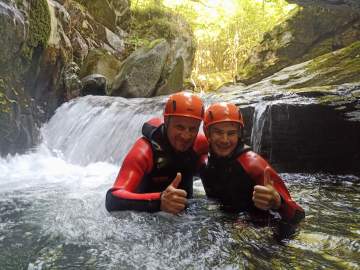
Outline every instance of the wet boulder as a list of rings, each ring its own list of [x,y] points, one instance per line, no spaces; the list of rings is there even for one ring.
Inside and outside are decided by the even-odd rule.
[[[108,85],[112,84],[119,71],[121,67],[121,63],[118,58],[108,51],[101,49],[95,49],[89,51],[89,53],[85,59],[80,72],[80,77],[83,78],[93,74],[99,74],[105,77]]]
[[[148,46],[137,50],[126,59],[123,63],[121,69],[109,91],[109,94],[113,96],[132,97],[149,97],[153,96],[158,82],[159,82],[164,66],[169,53],[169,45],[165,40],[161,39],[153,42]]]
[[[103,75],[99,74],[92,74],[90,75],[85,77],[81,80],[83,86],[81,91],[83,96],[88,95],[106,95],[106,79]]]
[[[184,82],[190,78],[195,52],[196,42],[190,26],[182,17],[177,14],[159,9],[150,9],[138,10],[133,13],[133,24],[137,34],[142,38],[139,41],[140,45],[146,47],[157,39],[165,39],[169,46],[169,52],[158,82],[155,88],[153,95],[160,95],[173,93],[173,92],[183,88]]]

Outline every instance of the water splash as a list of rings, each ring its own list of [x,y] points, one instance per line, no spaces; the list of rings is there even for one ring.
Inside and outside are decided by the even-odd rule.
[[[162,111],[163,103],[164,98],[152,99],[152,103],[142,99],[128,99],[109,97],[101,97],[87,96],[62,105],[51,119],[42,129],[42,134],[45,145],[55,153],[71,163],[82,165],[90,164],[92,162],[104,161],[119,164],[137,137],[141,135],[141,127],[144,122],[155,116],[160,116]]]

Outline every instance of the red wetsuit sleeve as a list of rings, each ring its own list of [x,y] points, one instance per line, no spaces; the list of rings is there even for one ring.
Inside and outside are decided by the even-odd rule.
[[[283,219],[295,223],[299,221],[304,218],[305,214],[304,210],[294,201],[292,199],[289,192],[280,176],[276,172],[261,156],[251,151],[247,151],[238,157],[237,161],[240,163],[248,175],[254,180],[257,185],[264,185],[264,171],[267,166],[269,166],[271,170],[271,177],[274,182],[274,187],[282,198],[282,202],[280,207],[278,210]]]
[[[196,138],[194,142],[193,148],[196,153],[200,156],[201,155],[206,154],[208,153],[208,149],[209,147],[208,142],[204,134],[200,133],[199,133]]]
[[[196,138],[193,147],[193,149],[195,152],[199,157],[199,159],[197,165],[197,171],[204,167],[207,160],[207,157],[209,146],[208,142],[204,134],[200,133],[199,133]]]
[[[124,160],[118,175],[112,188],[109,190],[106,201],[106,207],[109,211],[124,210],[133,210],[153,212],[160,210],[160,192],[150,193],[136,193],[136,189],[145,179],[145,175],[149,173],[152,169],[153,163],[153,156],[150,143],[145,138],[139,138],[136,142],[127,155]]]

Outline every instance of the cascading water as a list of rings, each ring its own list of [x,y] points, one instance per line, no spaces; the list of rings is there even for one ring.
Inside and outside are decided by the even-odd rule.
[[[265,103],[260,102],[255,105],[254,112],[253,121],[253,125],[251,133],[251,144],[255,152],[259,153],[261,149],[261,142],[263,134],[263,130],[265,123],[266,117],[266,113],[265,113],[268,107],[269,106]]]
[[[104,208],[105,193],[114,181],[122,159],[140,132],[141,124],[154,115],[161,115],[165,97],[149,99],[128,99],[90,96],[72,101],[61,106],[53,117],[42,129],[43,143],[28,154],[0,159],[0,269],[249,269],[315,269],[319,268],[334,269],[359,269],[358,255],[360,250],[359,234],[360,180],[354,176],[287,174],[282,175],[295,200],[304,207],[307,216],[296,235],[279,243],[273,237],[274,227],[255,225],[248,221],[245,215],[232,215],[221,212],[216,202],[206,199],[200,182],[195,180],[195,195],[186,211],[176,216],[160,212],[155,214],[126,211],[111,215]],[[265,110],[261,106],[258,110],[260,122]]]

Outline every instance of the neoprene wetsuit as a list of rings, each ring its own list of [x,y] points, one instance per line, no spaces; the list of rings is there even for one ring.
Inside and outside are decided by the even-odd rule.
[[[292,199],[283,181],[280,177],[261,156],[250,150],[250,148],[239,142],[231,157],[225,158],[219,158],[210,153],[208,157],[205,154],[202,158],[206,164],[200,174],[207,197],[218,199],[225,209],[232,211],[254,211],[261,212],[262,210],[256,208],[252,200],[253,191],[255,185],[264,185],[264,170],[268,165],[271,169],[271,177],[274,182],[274,186],[281,198],[281,207],[277,210],[283,219],[291,223],[297,223],[304,218],[305,214],[304,210]]]
[[[159,118],[154,118],[143,125],[142,132],[143,136],[137,140],[125,158],[115,182],[112,188],[108,190],[106,197],[106,208],[108,211],[131,210],[144,211],[151,212],[160,211],[160,198],[161,192],[167,188],[173,180],[179,171],[182,175],[182,179],[178,188],[187,191],[188,197],[192,197],[193,183],[193,177],[197,170],[201,155],[207,153],[208,149],[208,144],[204,134],[198,134],[192,148],[185,152],[175,152],[168,141],[163,120]]]

